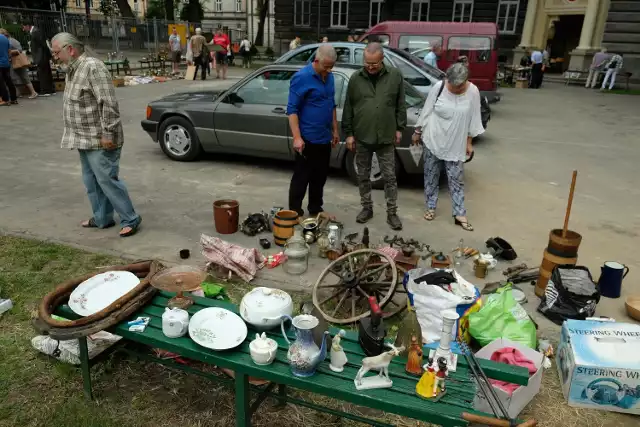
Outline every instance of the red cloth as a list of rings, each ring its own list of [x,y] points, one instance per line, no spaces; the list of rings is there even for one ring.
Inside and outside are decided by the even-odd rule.
[[[265,257],[255,248],[245,248],[225,241],[217,237],[208,236],[202,233],[201,238],[201,243],[204,257],[212,263],[223,267],[232,271],[245,281],[248,282],[253,279],[258,269],[258,265],[264,261]]]
[[[518,349],[510,347],[505,347],[494,352],[491,357],[491,360],[496,362],[519,366],[527,368],[529,372],[530,377],[537,372],[537,369],[534,362],[525,357]],[[491,384],[503,390],[511,395],[513,392],[521,386],[516,384],[490,379]]]
[[[230,44],[230,40],[226,34],[223,34],[219,36],[217,35],[213,37],[213,44],[221,46],[224,49],[219,52],[226,54],[227,52],[227,48],[228,48]]]

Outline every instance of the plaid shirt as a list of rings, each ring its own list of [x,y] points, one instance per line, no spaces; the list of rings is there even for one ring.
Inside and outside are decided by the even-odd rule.
[[[101,144],[101,138],[110,140],[119,147],[123,146],[124,138],[123,129],[116,97],[111,75],[103,62],[98,59],[82,55],[70,65],[66,75],[66,82],[63,103],[64,132],[61,144],[62,148],[88,150],[102,149]]]
[[[613,68],[617,70],[618,72],[623,66],[623,58],[619,55],[614,53],[604,67],[606,71],[606,69]],[[615,61],[615,66],[611,67],[611,66]]]

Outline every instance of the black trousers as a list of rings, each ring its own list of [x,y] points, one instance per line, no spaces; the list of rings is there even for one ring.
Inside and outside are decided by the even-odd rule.
[[[37,68],[37,72],[39,84],[39,94],[51,94],[55,93],[53,81],[52,71],[48,59],[41,64],[39,64]]]
[[[532,66],[531,73],[530,88],[534,88],[535,89],[540,88],[543,78],[542,64],[533,64]]]
[[[195,68],[194,78],[192,79],[196,80],[197,78],[198,71],[199,67],[202,67],[202,73],[201,78],[202,80],[206,80],[206,76],[208,69],[208,65],[209,61],[207,56],[203,55],[194,58],[194,62],[196,69]]]
[[[4,67],[0,69],[0,96],[2,100],[6,102],[13,101],[17,101],[17,94],[15,85],[13,83],[11,76],[11,67]]]
[[[329,165],[331,153],[331,144],[312,144],[305,141],[305,145],[302,155],[296,152],[294,171],[289,190],[289,209],[298,212],[299,215],[303,216],[302,203],[308,188],[308,210],[311,215],[316,215],[323,211],[323,192],[329,170]]]

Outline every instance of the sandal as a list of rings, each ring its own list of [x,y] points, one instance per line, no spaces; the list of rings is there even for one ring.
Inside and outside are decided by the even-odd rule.
[[[434,209],[430,209],[426,211],[423,217],[424,219],[428,221],[432,221],[435,217],[435,211]]]
[[[84,228],[100,228],[96,223],[94,218],[92,216],[86,223],[82,223],[81,226]],[[110,228],[116,225],[115,221],[111,221],[103,227],[102,226],[103,229]]]
[[[122,228],[120,233],[119,234],[120,237],[127,237],[132,236],[136,234],[139,228],[142,221],[142,217],[140,215],[139,220],[135,226],[129,226],[130,230],[126,232],[123,233],[122,230],[127,227]]]
[[[460,227],[466,231],[472,231],[474,230],[472,225],[467,221],[461,221],[456,217],[454,215],[455,225],[459,225]]]

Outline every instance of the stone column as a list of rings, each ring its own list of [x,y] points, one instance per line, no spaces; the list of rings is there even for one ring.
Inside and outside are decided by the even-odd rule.
[[[593,36],[595,29],[599,7],[599,0],[588,0],[587,8],[585,14],[579,44],[576,50],[587,50],[592,48],[592,42]]]
[[[536,20],[538,0],[529,0],[528,2],[525,20],[522,33],[521,42],[519,46],[523,48],[530,47],[531,45],[534,29],[534,24]]]

